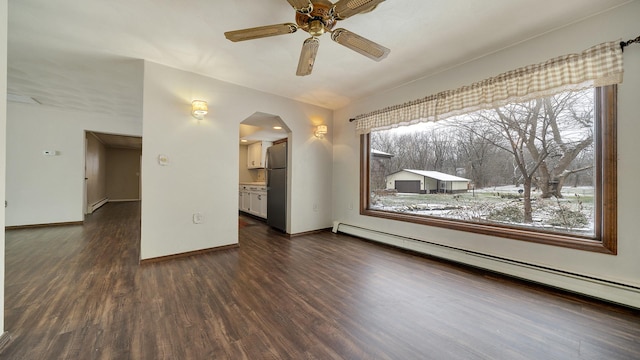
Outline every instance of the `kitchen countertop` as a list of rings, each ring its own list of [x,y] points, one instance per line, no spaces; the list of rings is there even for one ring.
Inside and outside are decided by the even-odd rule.
[[[241,182],[238,184],[243,185],[251,185],[260,186],[264,186],[267,184],[264,182]]]

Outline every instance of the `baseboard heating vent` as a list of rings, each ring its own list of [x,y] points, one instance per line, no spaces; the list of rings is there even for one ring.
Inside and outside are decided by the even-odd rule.
[[[619,304],[640,309],[640,287],[604,280],[582,275],[498,257],[483,254],[452,247],[387,233],[338,222],[334,222],[333,232],[339,232],[377,242],[417,252],[479,268],[573,292]]]
[[[90,205],[89,205],[87,213],[90,214],[108,202],[110,200],[106,197],[102,199]]]

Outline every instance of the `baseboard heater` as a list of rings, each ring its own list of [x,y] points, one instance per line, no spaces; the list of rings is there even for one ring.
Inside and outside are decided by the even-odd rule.
[[[393,246],[476,267],[573,292],[635,308],[640,309],[640,287],[633,286],[599,279],[577,274],[512,260],[488,255],[411,238],[387,233],[347,224],[334,222],[333,232],[338,232]]]
[[[110,200],[106,197],[96,202],[89,206],[88,213],[90,214],[108,202]]]

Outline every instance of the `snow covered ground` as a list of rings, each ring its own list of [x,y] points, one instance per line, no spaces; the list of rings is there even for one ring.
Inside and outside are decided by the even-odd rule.
[[[379,196],[372,196],[371,203],[372,208],[385,211],[406,213],[451,219],[485,223],[495,223],[548,229],[554,231],[584,235],[589,235],[594,233],[593,188],[565,186],[562,191],[563,198],[559,199],[554,198],[544,199],[539,198],[540,192],[535,190],[532,194],[533,223],[525,223],[523,219],[523,204],[520,192],[523,187],[509,186],[500,186],[473,190],[460,194],[409,194],[402,193]]]
[[[593,196],[594,192],[593,187],[582,186],[580,187],[567,186],[565,185],[562,189],[563,196],[575,196],[576,194],[580,196]],[[488,187],[479,189],[475,189],[475,192],[486,193],[494,192],[509,193],[518,194],[518,191],[523,189],[522,186],[517,187],[512,185],[505,185],[507,186]],[[532,197],[540,193],[534,189],[532,193]]]

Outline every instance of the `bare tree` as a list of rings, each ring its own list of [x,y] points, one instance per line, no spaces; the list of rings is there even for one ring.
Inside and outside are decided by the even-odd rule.
[[[578,156],[586,149],[593,145],[593,91],[588,91],[565,93],[543,99],[545,120],[548,124],[550,131],[542,135],[549,137],[540,140],[548,144],[548,148],[551,153],[548,160],[540,165],[537,184],[542,192],[541,197],[548,198],[554,196],[559,198],[563,197],[561,191],[566,179],[569,175],[581,172],[592,168],[594,163],[582,165],[584,166],[570,168]]]
[[[453,159],[455,151],[455,142],[451,134],[450,130],[434,129],[429,134],[429,141],[431,145],[432,153],[432,164],[429,169],[442,172],[452,171],[446,169],[447,165],[450,167],[455,167]]]
[[[542,197],[561,196],[561,190],[567,176],[590,169],[593,165],[581,162],[581,166],[576,166],[576,159],[593,145],[593,107],[588,91],[574,93],[565,93],[524,103],[515,104],[492,110],[474,113],[471,117],[473,121],[481,125],[463,125],[465,130],[510,154],[513,162],[514,183],[523,185],[524,222],[532,222],[531,192],[534,184],[542,191]]]
[[[535,100],[530,102],[506,106],[493,112],[496,116],[492,123],[507,141],[507,146],[501,146],[504,150],[512,154],[515,166],[521,175],[523,187],[523,197],[524,223],[532,223],[532,214],[531,193],[534,175],[549,154],[547,145],[544,141],[538,146],[537,140],[546,138],[540,135],[547,131],[547,125],[543,118],[540,124],[540,113],[544,103],[540,100]]]
[[[377,190],[386,189],[386,176],[393,172],[391,169],[391,159],[387,156],[376,156],[372,152],[370,162],[370,185],[372,189]],[[380,151],[392,155],[397,151],[396,137],[392,134],[384,131],[372,132],[370,137],[371,149]]]
[[[386,151],[395,155],[391,162],[389,169],[392,173],[404,169],[425,169],[431,158],[431,144],[429,140],[428,133],[422,132],[413,132],[409,133],[393,134],[393,149]]]
[[[494,145],[498,140],[495,133],[491,129],[476,121],[465,121],[455,121],[458,129],[455,134],[457,139],[456,146],[459,152],[461,162],[467,164],[469,171],[470,177],[473,182],[475,187],[482,188],[488,185],[489,177],[498,168],[494,164],[498,148]]]
[[[534,175],[548,154],[544,144],[538,149],[537,141],[540,128],[544,129],[545,125],[540,126],[539,121],[543,103],[539,100],[526,103],[510,105],[497,109],[477,112],[470,116],[473,121],[483,125],[479,126],[466,127],[476,135],[497,148],[511,154],[514,172],[514,182],[523,184],[523,203],[524,221],[528,223],[532,222],[532,212],[531,197]],[[529,153],[533,150],[533,154]]]
[[[395,137],[392,133],[385,131],[377,131],[371,133],[370,141],[371,149],[379,150],[386,153],[393,154],[396,149]]]

